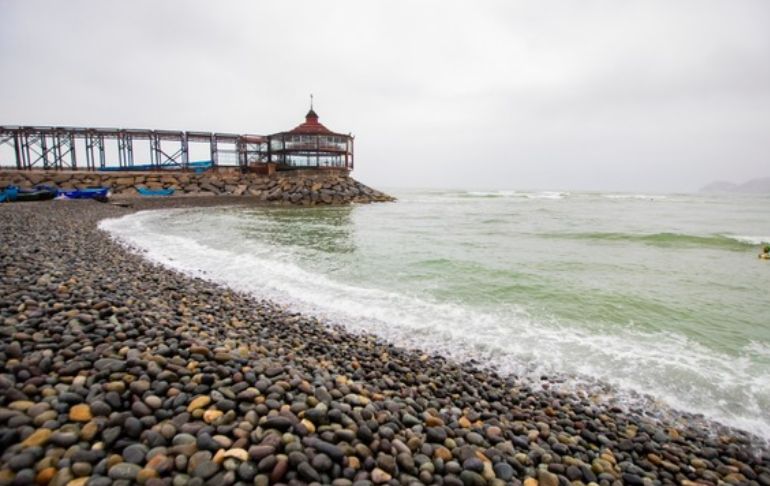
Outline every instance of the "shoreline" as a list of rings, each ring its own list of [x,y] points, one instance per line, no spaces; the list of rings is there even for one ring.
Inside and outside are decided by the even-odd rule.
[[[43,477],[58,485],[91,477],[89,484],[108,484],[112,480],[139,480],[145,484],[171,484],[172,475],[197,484],[330,483],[345,484],[433,482],[447,484],[558,484],[565,481],[641,484],[660,482],[743,482],[770,485],[770,453],[746,434],[711,424],[719,435],[712,437],[698,422],[678,429],[673,422],[650,423],[641,416],[555,389],[535,390],[525,381],[415,350],[401,349],[368,334],[357,334],[200,279],[165,269],[127,251],[96,227],[98,221],[146,209],[257,203],[249,197],[215,197],[131,200],[132,209],[84,201],[0,205],[2,256],[0,403],[0,485]]]

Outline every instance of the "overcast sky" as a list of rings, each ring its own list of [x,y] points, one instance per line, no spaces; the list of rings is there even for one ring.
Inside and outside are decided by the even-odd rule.
[[[303,120],[311,91],[322,123],[333,130],[356,135],[356,178],[378,187],[663,191],[690,191],[714,180],[741,181],[770,174],[770,1],[565,1],[489,2],[415,1],[269,2],[0,0],[0,124],[108,126],[218,131],[265,134],[292,128]]]

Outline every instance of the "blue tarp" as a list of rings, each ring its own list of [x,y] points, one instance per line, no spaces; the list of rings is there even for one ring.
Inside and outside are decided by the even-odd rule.
[[[98,170],[102,172],[116,172],[139,171],[150,171],[158,169],[157,166],[149,164],[145,164],[141,165],[135,165],[128,167],[104,167]],[[213,168],[213,162],[209,160],[210,161],[197,161],[188,163],[188,168],[193,170],[197,173],[205,172],[207,170]],[[183,169],[180,164],[161,165],[160,170],[166,170],[173,171]]]
[[[9,201],[13,201],[16,199],[18,192],[18,188],[14,186],[8,186],[2,193],[2,197],[0,200],[0,202]]]

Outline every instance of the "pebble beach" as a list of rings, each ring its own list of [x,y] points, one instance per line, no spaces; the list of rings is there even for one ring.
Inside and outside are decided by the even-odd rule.
[[[113,241],[96,223],[144,209],[232,204],[259,204],[258,198],[221,196],[130,201],[130,208],[90,201],[0,204],[0,485],[203,485],[332,484],[337,485],[408,484],[556,486],[573,484],[690,485],[746,484],[770,486],[770,452],[760,438],[688,416],[660,417],[595,399],[587,393],[549,385],[547,376],[537,383],[498,373],[478,362],[460,363],[416,349],[401,349],[373,335],[357,334],[286,307],[160,267]]]

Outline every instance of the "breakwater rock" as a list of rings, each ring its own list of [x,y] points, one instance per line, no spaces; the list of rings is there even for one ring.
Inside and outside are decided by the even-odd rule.
[[[154,190],[163,189],[174,189],[176,195],[203,196],[222,195],[254,197],[267,202],[276,202],[299,205],[363,203],[393,201],[392,197],[358,182],[343,171],[329,170],[302,170],[265,175],[221,169],[197,174],[189,172],[108,172],[104,173],[88,171],[0,171],[0,190],[10,185],[26,188],[45,185],[67,190],[91,187],[109,187],[113,195],[124,197],[136,196],[138,187]]]
[[[438,484],[455,486],[521,484],[526,486],[704,484],[770,485],[770,456],[749,435],[693,419],[669,421],[615,408],[584,394],[559,389],[544,379],[538,384],[418,351],[401,349],[370,335],[356,335],[268,302],[160,268],[120,248],[94,226],[99,219],[127,214],[128,210],[87,200],[64,203],[46,202],[0,206],[0,430],[0,485],[202,485],[333,484],[339,486]],[[167,201],[177,206],[186,199]]]

